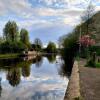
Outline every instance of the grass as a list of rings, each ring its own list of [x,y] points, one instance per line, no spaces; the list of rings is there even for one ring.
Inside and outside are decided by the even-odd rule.
[[[100,68],[100,62],[99,62],[97,63],[96,64],[96,68]]]
[[[100,68],[100,62],[94,62],[91,60],[89,60],[85,66],[88,67]]]
[[[72,100],[82,100],[84,99],[80,96],[81,97],[77,97]]]
[[[14,58],[19,57],[20,54],[18,53],[14,53],[10,54],[0,54],[0,59],[1,59]]]

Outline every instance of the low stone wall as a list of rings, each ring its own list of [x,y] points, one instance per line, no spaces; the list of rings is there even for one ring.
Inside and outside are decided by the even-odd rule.
[[[65,95],[64,100],[79,100],[80,96],[80,90],[79,77],[79,73],[78,62],[76,61],[75,60],[74,65],[72,71],[72,72],[68,85]]]

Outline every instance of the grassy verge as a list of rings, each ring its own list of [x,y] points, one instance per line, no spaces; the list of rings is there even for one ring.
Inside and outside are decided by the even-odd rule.
[[[20,54],[19,53],[15,53],[13,54],[0,54],[0,59],[4,59],[11,58],[15,58],[19,57]]]
[[[98,63],[100,62],[96,63],[96,67],[99,68],[100,68],[100,63]]]
[[[88,67],[100,68],[100,62],[94,62],[91,60],[89,60],[85,66]]]

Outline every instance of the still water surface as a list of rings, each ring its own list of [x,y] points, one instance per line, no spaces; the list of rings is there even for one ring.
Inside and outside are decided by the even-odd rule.
[[[0,60],[0,100],[63,100],[64,96],[67,87],[68,81],[68,77],[62,72],[66,72],[61,68],[63,68],[62,65],[63,61],[61,60],[59,56],[52,57],[52,55],[50,59],[50,57],[38,57],[37,59],[33,59],[29,61],[28,61],[24,59],[13,59],[7,60],[9,59],[4,60]]]

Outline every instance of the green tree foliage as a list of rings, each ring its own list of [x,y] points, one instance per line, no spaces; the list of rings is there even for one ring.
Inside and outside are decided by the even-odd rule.
[[[27,30],[25,29],[21,29],[20,35],[19,32],[18,27],[15,21],[8,21],[5,25],[5,26],[3,30],[3,37],[4,38],[0,37],[0,53],[19,53],[23,51],[24,50],[32,48],[31,47],[29,40],[29,34]]]
[[[86,29],[85,29],[87,34],[92,31],[89,31],[93,29],[94,29],[93,20],[91,19],[95,12],[93,11],[95,11],[95,7],[93,6],[91,2],[90,2],[86,9],[81,17],[83,23],[84,21],[85,23],[85,25],[84,25]]]
[[[5,41],[3,39],[1,36],[0,38],[0,44]]]
[[[9,42],[7,41],[0,44],[0,53],[21,53],[24,49],[25,51],[26,46],[22,43],[20,41],[18,42]]]
[[[26,47],[30,48],[29,35],[28,31],[27,30],[23,28],[22,30],[21,28],[20,35],[20,40],[24,45],[25,43]]]
[[[61,43],[62,41],[62,54],[65,59],[66,59],[66,56],[68,58],[69,56],[69,59],[73,59],[74,56],[76,56],[78,49],[78,44],[79,46],[78,42],[78,38],[77,34],[73,33],[70,33],[68,36],[67,34],[65,39],[65,35],[63,40],[63,37]]]
[[[77,35],[74,34],[76,33],[71,33],[68,35],[64,36],[64,38],[62,38],[62,42],[60,39],[61,43],[61,54],[64,61],[64,64],[67,66],[61,66],[65,68],[63,69],[67,70],[65,71],[69,73],[66,74],[70,75],[73,65],[74,61],[74,58],[77,54],[78,49],[79,45],[78,47],[79,43],[78,45]],[[58,72],[63,75],[64,73],[62,69],[61,72]]]
[[[4,29],[3,30],[3,35],[6,40],[6,41],[10,41],[14,42],[15,41],[18,39],[18,27],[16,23],[17,22],[12,21],[8,21],[6,24]]]
[[[55,43],[51,42],[49,42],[47,46],[46,51],[49,53],[56,53],[57,51],[57,49]]]
[[[40,51],[42,48],[42,41],[38,38],[37,37],[34,41],[33,47],[36,51]]]

